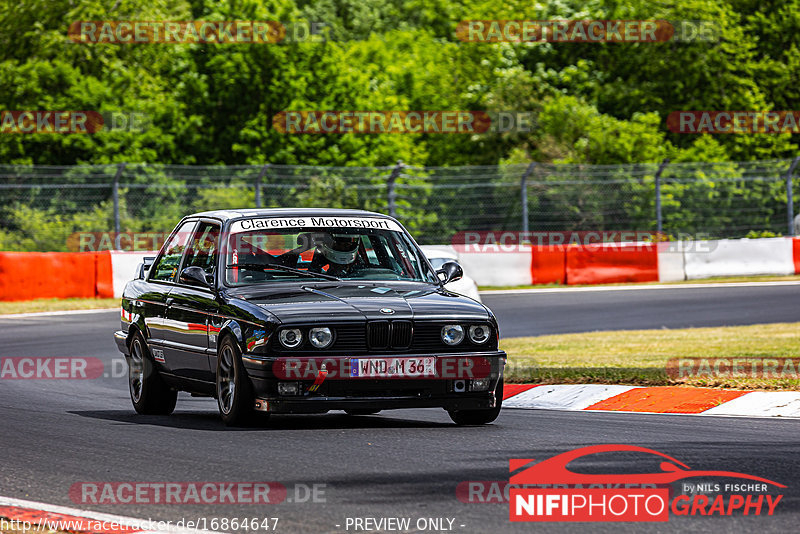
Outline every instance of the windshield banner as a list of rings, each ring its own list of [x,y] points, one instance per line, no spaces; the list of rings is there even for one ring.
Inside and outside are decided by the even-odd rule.
[[[308,217],[266,218],[252,218],[236,221],[231,225],[230,232],[235,233],[256,230],[267,230],[289,228],[343,228],[376,229],[395,231],[401,231],[400,225],[396,222],[385,218],[369,217],[320,217],[310,216]]]

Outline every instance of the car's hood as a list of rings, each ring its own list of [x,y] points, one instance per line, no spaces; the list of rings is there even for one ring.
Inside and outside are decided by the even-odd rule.
[[[334,320],[385,319],[447,319],[452,318],[485,320],[489,313],[480,303],[434,286],[422,284],[395,284],[378,282],[362,284],[305,284],[297,287],[276,289],[253,288],[232,290],[231,295],[255,304],[274,315],[283,322],[321,322]]]

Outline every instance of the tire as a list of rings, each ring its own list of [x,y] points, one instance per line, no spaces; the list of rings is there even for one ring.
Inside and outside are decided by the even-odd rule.
[[[220,345],[218,351],[216,378],[216,394],[220,415],[224,423],[228,426],[247,426],[255,420],[254,397],[252,384],[242,364],[240,349],[230,336],[226,336]]]
[[[503,392],[503,383],[502,377],[495,392],[497,400],[495,408],[480,410],[467,410],[447,411],[453,422],[460,426],[464,425],[484,425],[493,422],[499,415],[502,406]]]
[[[378,414],[382,410],[362,409],[352,409],[348,410],[344,410],[347,415],[354,416],[364,416]]]
[[[145,415],[170,415],[174,410],[176,405],[178,392],[167,385],[159,374],[153,362],[147,345],[140,332],[136,332],[129,346],[130,354],[128,361],[128,374],[129,390],[133,406],[137,413]]]

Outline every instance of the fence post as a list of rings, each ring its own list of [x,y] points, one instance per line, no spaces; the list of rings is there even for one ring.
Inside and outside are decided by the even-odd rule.
[[[402,160],[398,160],[389,177],[387,183],[387,195],[388,211],[390,216],[396,218],[396,180],[400,175],[404,166]]]
[[[657,224],[657,232],[660,236],[663,230],[662,200],[661,197],[661,174],[671,160],[667,157],[660,165],[655,174],[655,204]]]
[[[113,209],[114,227],[115,236],[120,233],[120,220],[119,197],[119,181],[126,164],[124,163],[119,163],[117,169],[117,170],[113,179],[112,188]]]
[[[522,216],[522,230],[526,237],[529,231],[528,201],[527,188],[527,179],[533,171],[536,164],[535,162],[531,162],[522,175],[520,181]]]
[[[793,220],[794,218],[793,207],[793,173],[795,169],[800,161],[800,156],[793,159],[786,176],[787,206],[788,232],[788,236],[795,236]]]
[[[255,208],[262,208],[261,195],[261,185],[262,181],[270,165],[269,163],[263,165],[259,174],[256,179],[255,186]]]

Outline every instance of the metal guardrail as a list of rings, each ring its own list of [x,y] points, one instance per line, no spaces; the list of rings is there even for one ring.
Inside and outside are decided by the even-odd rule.
[[[706,238],[746,237],[749,233],[794,235],[793,177],[800,158],[795,159],[742,162],[670,162],[615,165],[561,165],[544,163],[488,166],[418,167],[401,163],[384,167],[329,167],[274,165],[194,166],[125,163],[110,165],[45,166],[0,165],[0,226],[8,233],[0,248],[59,249],[55,242],[23,245],[16,234],[35,231],[27,226],[40,219],[50,225],[70,226],[71,231],[167,231],[185,213],[209,209],[259,207],[337,207],[366,209],[388,213],[400,219],[421,243],[443,243],[461,231],[658,231],[674,237],[699,235]]]

